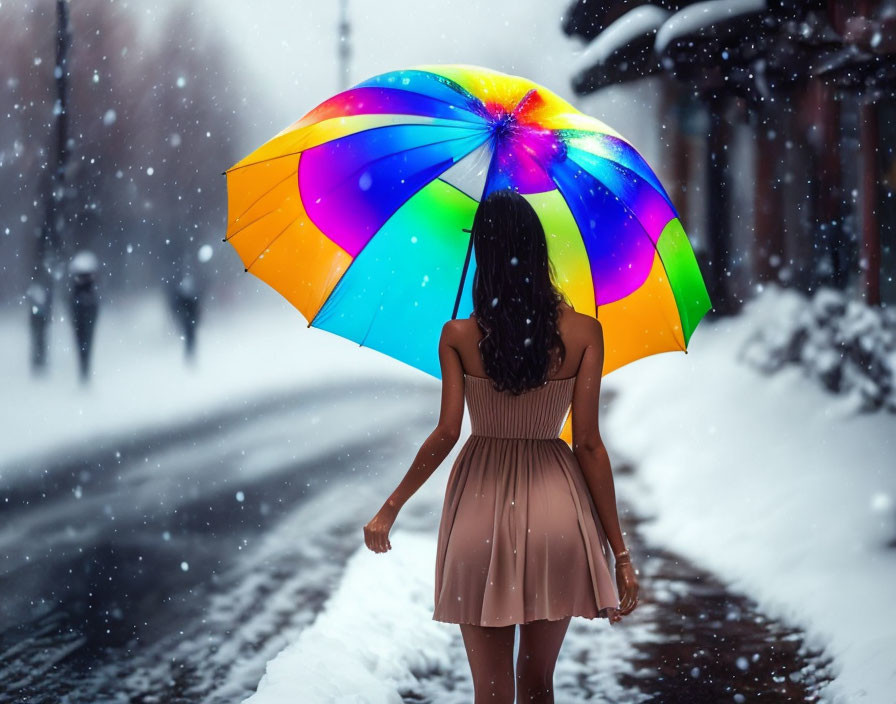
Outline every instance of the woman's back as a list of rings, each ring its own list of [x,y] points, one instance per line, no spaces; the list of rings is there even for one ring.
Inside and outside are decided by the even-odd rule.
[[[564,303],[558,309],[560,313],[557,321],[558,331],[565,345],[566,353],[562,364],[557,370],[555,352],[552,353],[549,369],[548,379],[562,379],[576,376],[588,341],[586,332],[589,316],[578,313],[570,306]],[[467,376],[487,377],[478,344],[484,335],[473,317],[456,321],[459,331],[455,346],[461,359],[464,372]]]
[[[505,391],[496,391],[490,379],[468,375],[465,378],[465,396],[470,416],[472,436],[505,438],[558,439],[572,399],[575,377],[548,380],[546,384],[518,395]]]
[[[559,434],[572,400],[580,363],[589,339],[581,320],[588,319],[565,305],[557,323],[567,354],[561,365],[553,364],[546,383],[517,395],[497,389],[485,373],[477,346],[481,335],[474,319],[456,321],[460,331],[454,338],[465,374],[464,390],[473,430],[456,459],[447,483],[437,547],[434,619],[446,622],[496,626],[579,615],[587,618],[608,617],[620,605],[608,564],[610,548],[576,457]]]

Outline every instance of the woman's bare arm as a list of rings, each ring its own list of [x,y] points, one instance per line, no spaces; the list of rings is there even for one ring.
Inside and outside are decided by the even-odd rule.
[[[388,533],[399,511],[442,463],[459,439],[464,411],[464,385],[463,368],[457,351],[453,344],[453,337],[456,333],[451,321],[443,327],[439,343],[439,354],[442,376],[442,390],[440,414],[438,424],[422,444],[405,476],[383,505],[377,514],[365,527],[365,539],[369,547],[376,552],[384,552],[390,548]]]
[[[617,554],[625,550],[625,544],[619,523],[614,482],[609,457],[599,431],[599,399],[604,357],[602,326],[598,320],[592,318],[589,322],[588,341],[576,380],[572,405],[572,428],[573,450],[578,460],[613,552]]]
[[[582,450],[576,453],[578,459],[609,542],[615,554],[619,554],[626,549],[624,540],[619,523],[614,482],[609,458],[605,446],[602,444],[594,449]]]
[[[442,463],[458,441],[458,435],[448,428],[438,425],[422,444],[410,467],[405,476],[385,502],[384,508],[390,507],[397,513],[402,507],[416,492]]]
[[[440,416],[436,427],[423,443],[406,475],[386,502],[398,511],[425,482],[441,464],[458,441],[460,435],[464,408],[464,387],[463,368],[457,351],[452,344],[452,330],[447,323],[443,328],[439,343],[439,356],[442,375],[442,387]]]

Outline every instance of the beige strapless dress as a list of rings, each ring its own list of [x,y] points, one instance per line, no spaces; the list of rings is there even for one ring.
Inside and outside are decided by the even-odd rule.
[[[458,454],[448,478],[438,536],[435,572],[434,621],[502,627],[542,619],[556,620],[569,616],[606,619],[619,605],[618,593],[610,567],[612,553],[577,458],[560,434],[571,404],[575,377],[552,380],[519,396],[494,390],[492,379],[465,375],[465,396],[473,430]]]

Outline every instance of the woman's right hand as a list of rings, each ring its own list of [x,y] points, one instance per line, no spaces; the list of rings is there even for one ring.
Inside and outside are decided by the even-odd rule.
[[[637,578],[634,568],[630,559],[616,562],[616,579],[620,601],[619,616],[627,615],[635,609],[638,603],[639,584]]]

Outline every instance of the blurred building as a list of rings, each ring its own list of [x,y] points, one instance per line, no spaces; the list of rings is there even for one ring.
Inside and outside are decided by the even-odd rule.
[[[638,117],[654,122],[660,171],[695,247],[717,312],[734,312],[762,281],[774,281],[809,292],[827,284],[876,305],[896,304],[896,159],[896,100],[896,0],[715,0],[650,3],[622,0],[601,3],[579,0],[568,11],[563,31],[588,43],[571,75],[574,92],[584,97],[610,90],[625,91],[639,106]]]

